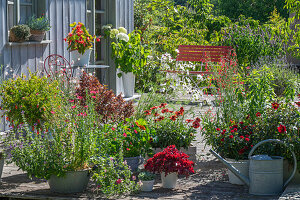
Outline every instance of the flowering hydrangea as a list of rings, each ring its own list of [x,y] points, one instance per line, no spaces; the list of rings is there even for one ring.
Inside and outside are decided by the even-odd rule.
[[[123,33],[120,33],[116,35],[117,40],[122,41],[128,42],[129,40],[129,38],[127,34]]]

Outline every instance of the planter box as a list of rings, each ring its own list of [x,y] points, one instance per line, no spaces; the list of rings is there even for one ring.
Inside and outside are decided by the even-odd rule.
[[[190,146],[188,149],[180,148],[179,150],[188,155],[189,156],[189,160],[194,161],[192,162],[196,163],[197,159],[196,160],[197,148],[194,146]],[[154,148],[154,154],[158,153],[159,152],[163,151],[163,149],[159,148]]]

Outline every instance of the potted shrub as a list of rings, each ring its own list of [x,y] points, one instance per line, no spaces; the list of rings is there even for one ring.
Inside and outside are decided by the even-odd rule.
[[[42,178],[48,181],[51,191],[61,193],[70,193],[81,192],[86,188],[90,176],[89,172],[93,166],[92,159],[96,157],[96,139],[101,136],[99,128],[100,125],[96,123],[98,116],[94,109],[91,93],[87,99],[86,106],[81,106],[79,101],[73,101],[77,98],[73,92],[68,94],[59,90],[54,96],[58,96],[56,100],[59,104],[51,108],[50,113],[52,117],[36,131],[34,130],[29,130],[27,123],[28,119],[23,112],[19,111],[22,115],[24,124],[23,126],[19,126],[14,130],[14,134],[9,134],[5,143],[6,147],[9,148],[11,155],[9,162],[13,162],[21,169],[26,172],[30,177],[34,176],[38,178]],[[28,84],[35,84],[35,81]],[[41,86],[46,88],[46,85]]]
[[[127,123],[121,122],[117,124],[113,125],[104,125],[104,130],[103,130],[106,134],[105,138],[109,140],[114,140],[109,148],[109,155],[114,156],[118,155],[120,151],[126,163],[132,171],[137,171],[139,165],[143,163],[144,161],[143,157],[152,152],[151,147],[149,143],[150,138],[149,129],[146,125],[146,122],[142,119],[137,120],[127,119]]]
[[[53,107],[57,105],[58,96],[56,95],[59,91],[57,88],[59,83],[55,81],[51,82],[45,77],[38,77],[37,74],[31,74],[30,72],[29,78],[23,75],[15,79],[11,79],[4,81],[0,87],[1,92],[0,96],[2,100],[0,109],[2,110],[4,115],[6,116],[6,120],[10,123],[11,128],[16,129],[21,127],[25,124],[24,117],[25,117],[30,130],[34,132],[41,131],[42,126],[49,120],[52,116],[51,112]]]
[[[94,42],[95,38],[98,43],[100,40],[100,38],[96,38],[96,36],[93,36],[89,34],[84,24],[80,22],[77,23],[75,22],[69,25],[72,27],[72,30],[67,36],[64,40],[68,43],[68,47],[67,49],[71,51],[71,58],[73,66],[88,66],[90,57],[90,55]]]
[[[124,90],[124,97],[130,97],[134,95],[135,78],[135,74],[140,73],[142,68],[146,65],[147,57],[151,52],[145,48],[141,43],[141,38],[140,33],[136,31],[128,34],[126,29],[122,27],[118,29],[110,29],[113,27],[107,25],[103,27],[105,35],[113,40],[111,44],[112,52],[112,57],[115,61],[116,67],[121,70],[117,75],[122,78]]]
[[[175,188],[178,177],[178,175],[184,175],[188,177],[190,173],[194,173],[194,168],[193,170],[194,163],[188,159],[190,157],[184,153],[177,150],[175,146],[176,145],[170,145],[165,149],[161,152],[155,154],[152,158],[148,159],[145,165],[145,170],[155,173],[161,173],[162,185],[165,188]]]
[[[185,111],[183,107],[178,110],[172,110],[168,108],[166,103],[162,103],[161,105],[152,107],[148,110],[144,111],[145,117],[148,123],[151,130],[154,130],[151,136],[151,140],[150,142],[152,147],[156,148],[155,153],[163,150],[161,149],[171,145],[175,145],[178,149],[182,148],[181,150],[187,149],[192,159],[195,160],[196,148],[191,147],[191,143],[195,138],[196,129],[200,127],[200,118],[195,118],[194,120],[190,119],[185,119]]]
[[[154,182],[155,180],[155,174],[151,173],[147,171],[143,171],[145,172],[140,172],[138,176],[138,178],[142,183],[141,187],[141,191],[146,191],[146,192],[154,190],[153,189]]]
[[[30,28],[26,25],[22,24],[24,25],[17,25],[12,27],[9,32],[9,41],[12,42],[23,42],[29,39],[30,35]]]
[[[34,15],[32,16],[31,16],[27,22],[28,27],[29,25],[31,35],[29,39],[33,41],[36,41],[41,42],[44,38],[46,31],[49,31],[51,27],[50,24],[50,22],[48,18],[44,16],[38,18],[38,17]]]

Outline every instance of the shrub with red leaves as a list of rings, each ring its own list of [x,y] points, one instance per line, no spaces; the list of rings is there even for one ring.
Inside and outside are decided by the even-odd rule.
[[[80,102],[82,106],[85,106],[86,97],[88,93],[94,99],[96,103],[95,108],[98,114],[102,117],[101,121],[105,123],[108,122],[120,121],[125,121],[125,119],[131,117],[134,111],[134,108],[132,102],[125,102],[121,95],[116,96],[112,90],[108,90],[106,87],[101,84],[95,76],[89,75],[84,72],[80,79],[79,87],[76,90],[77,98]]]
[[[161,152],[158,153],[153,156],[153,158],[148,159],[144,167],[145,167],[146,170],[154,173],[158,173],[165,172],[165,175],[167,175],[174,172],[179,174],[180,175],[184,175],[187,177],[191,174],[189,173],[194,173],[194,169],[193,168],[194,164],[193,161],[188,160],[189,156],[186,154],[176,149],[175,145],[170,145],[165,149]]]

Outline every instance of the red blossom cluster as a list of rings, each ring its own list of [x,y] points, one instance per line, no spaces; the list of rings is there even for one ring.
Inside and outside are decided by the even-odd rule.
[[[286,133],[286,126],[285,126],[281,124],[280,123],[279,127],[277,127],[279,133]]]
[[[193,168],[194,164],[193,161],[188,160],[189,156],[182,152],[176,149],[175,145],[170,145],[161,152],[158,153],[153,156],[153,158],[148,159],[144,167],[148,171],[155,173],[157,172],[158,173],[165,172],[165,175],[167,175],[174,172],[179,174],[180,175],[185,175],[187,178],[191,173],[195,173]]]

